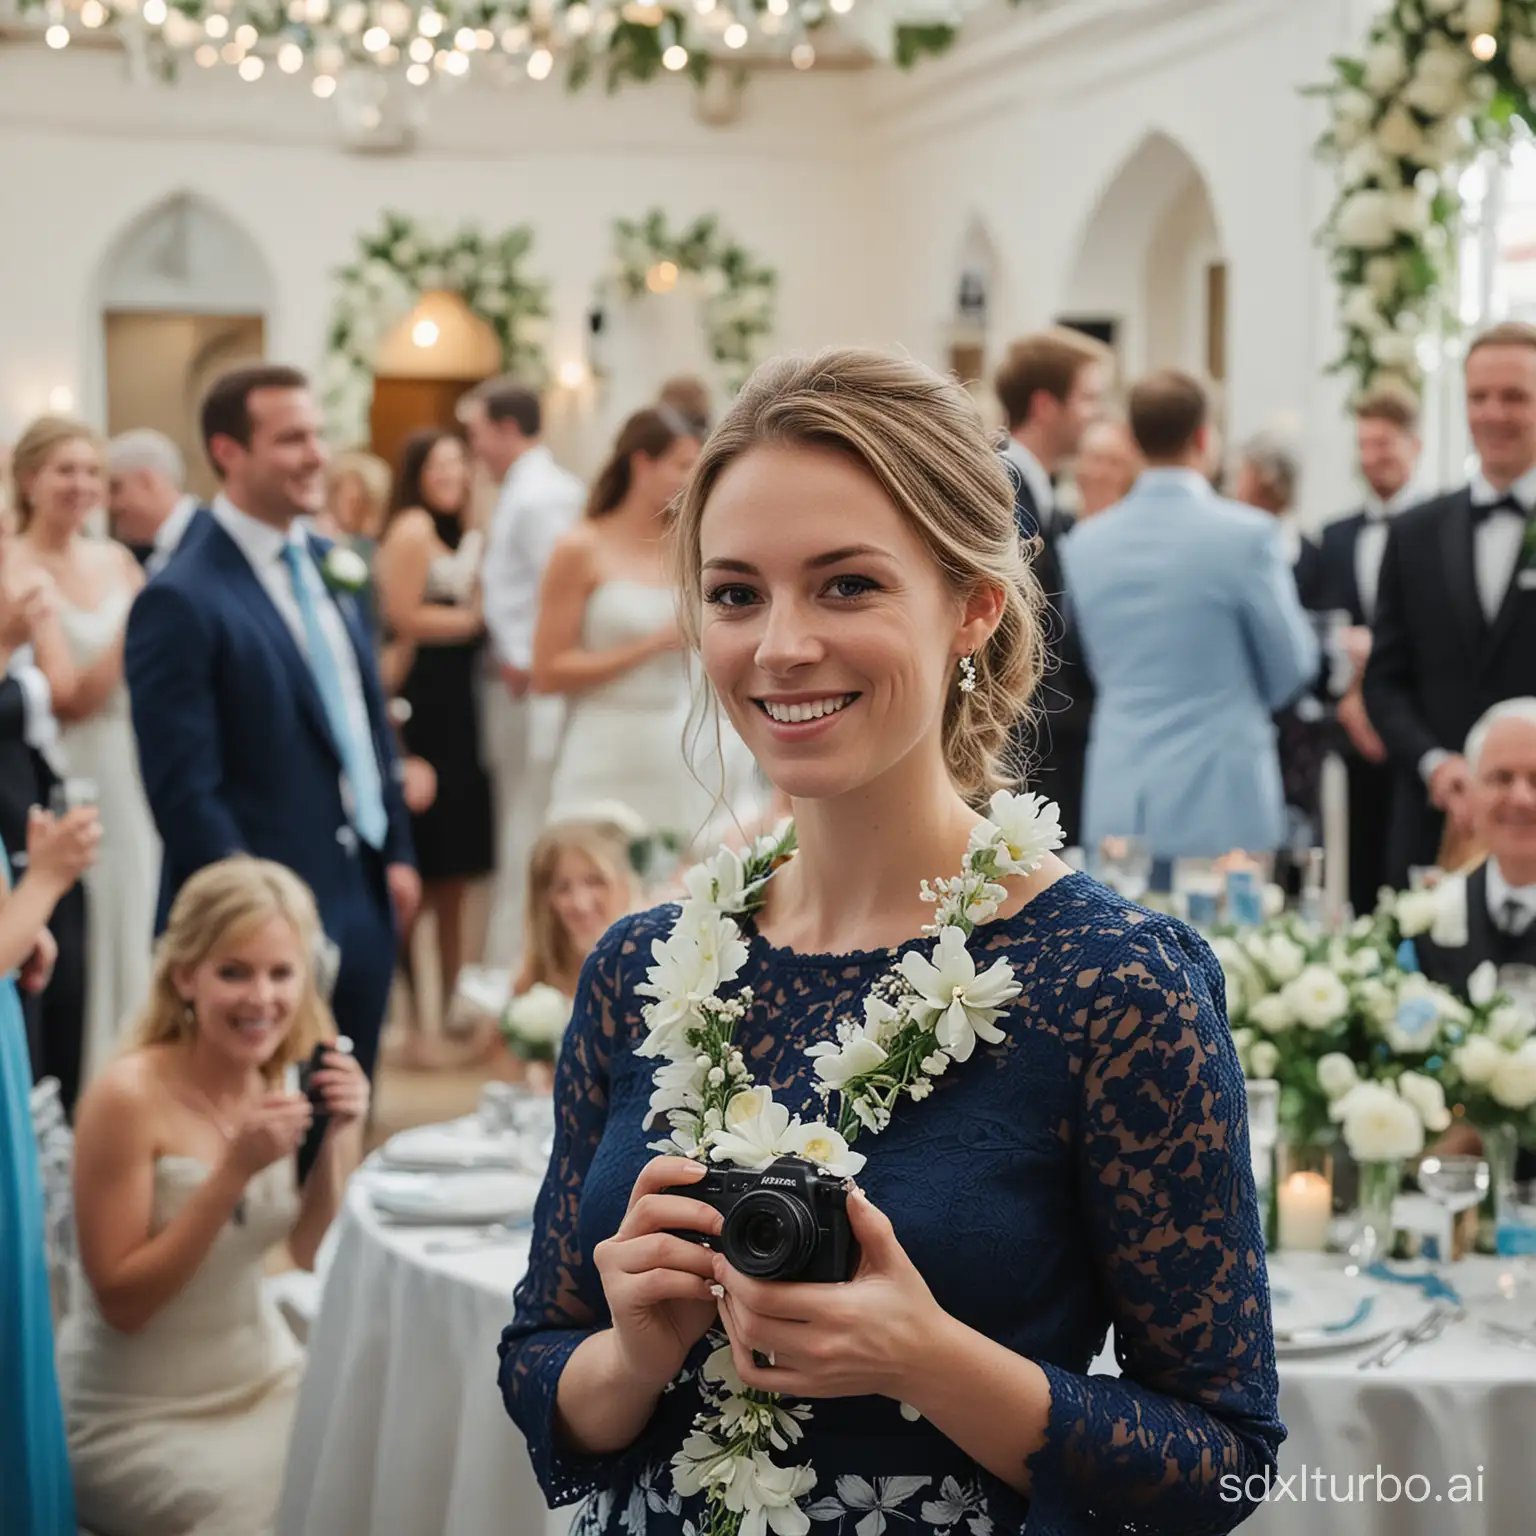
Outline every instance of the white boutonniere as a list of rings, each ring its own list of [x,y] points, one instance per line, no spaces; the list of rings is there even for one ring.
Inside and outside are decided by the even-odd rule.
[[[352,550],[336,545],[327,551],[321,563],[322,576],[328,587],[335,591],[357,593],[367,586],[369,578],[369,569],[362,557]]]

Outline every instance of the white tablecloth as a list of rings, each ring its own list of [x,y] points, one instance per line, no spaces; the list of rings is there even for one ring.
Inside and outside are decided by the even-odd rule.
[[[496,1346],[527,1259],[527,1241],[447,1255],[427,1255],[427,1243],[454,1233],[385,1226],[367,1201],[367,1173],[354,1181],[335,1231],[321,1310],[313,1331],[276,1536],[566,1536],[570,1512],[547,1512],[519,1433],[505,1414],[496,1383]],[[1519,1536],[1536,1529],[1536,1352],[1490,1341],[1472,1319],[1382,1371],[1356,1368],[1362,1351],[1281,1361],[1281,1410],[1290,1435],[1281,1452],[1279,1485],[1242,1531],[1250,1536]],[[1456,1280],[1467,1296],[1491,1292],[1503,1264],[1474,1258],[1457,1267]],[[1428,1480],[1392,1501],[1359,1480],[1378,1471]],[[1293,1286],[1303,1283],[1307,1266],[1338,1261],[1274,1258],[1271,1274]],[[1450,1503],[1451,1478],[1472,1478],[1473,1503]],[[1094,1369],[1114,1368],[1109,1354]]]
[[[571,1511],[547,1511],[519,1432],[507,1416],[497,1386],[497,1341],[512,1312],[512,1291],[527,1264],[527,1241],[447,1255],[427,1255],[427,1243],[461,1233],[384,1226],[371,1208],[365,1172],[353,1181],[334,1232],[320,1313],[314,1325],[276,1529],[277,1536],[565,1536]]]
[[[1475,1304],[1468,1321],[1452,1326],[1438,1341],[1412,1349],[1386,1370],[1357,1368],[1363,1352],[1280,1361],[1281,1415],[1290,1432],[1280,1454],[1280,1479],[1296,1475],[1292,1497],[1276,1492],[1242,1529],[1250,1536],[1519,1536],[1536,1529],[1536,1351],[1494,1342],[1477,1326]],[[1507,1264],[1475,1257],[1455,1266],[1454,1281],[1465,1297],[1490,1294]],[[1405,1493],[1390,1501],[1359,1480],[1379,1469],[1398,1478],[1427,1478],[1412,1489],[1425,1500],[1413,1503]],[[1271,1275],[1292,1280],[1304,1274],[1306,1263],[1280,1256],[1271,1260]],[[1470,1477],[1474,1502],[1451,1503],[1451,1478]],[[1334,1502],[1331,1487],[1344,1500],[1353,1477],[1354,1502]],[[1301,1502],[1301,1473],[1306,1472],[1307,1502]],[[1475,1497],[1481,1468],[1481,1500]]]

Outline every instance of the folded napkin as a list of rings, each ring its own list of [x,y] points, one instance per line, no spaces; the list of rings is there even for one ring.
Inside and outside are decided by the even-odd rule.
[[[1406,1285],[1419,1289],[1428,1300],[1445,1300],[1457,1306],[1461,1306],[1461,1300],[1456,1290],[1439,1276],[1431,1272],[1415,1273],[1406,1273],[1390,1269],[1385,1262],[1378,1261],[1367,1267],[1364,1272],[1370,1278],[1390,1283]]]

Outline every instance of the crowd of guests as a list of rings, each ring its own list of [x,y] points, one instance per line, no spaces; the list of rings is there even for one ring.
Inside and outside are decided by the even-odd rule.
[[[1381,885],[1405,886],[1416,868],[1466,866],[1487,850],[1475,828],[1465,744],[1472,725],[1495,703],[1536,693],[1532,590],[1536,585],[1536,328],[1512,321],[1472,339],[1465,362],[1469,432],[1481,467],[1469,485],[1433,498],[1418,483],[1418,402],[1397,386],[1371,391],[1353,407],[1365,505],[1328,523],[1315,540],[1297,526],[1300,458],[1285,433],[1259,432],[1224,463],[1208,390],[1194,377],[1166,370],[1129,386],[1123,418],[1103,412],[1110,357],[1092,338],[1061,330],[1024,338],[1013,346],[995,382],[1008,422],[1020,530],[1040,540],[1037,567],[1056,608],[1051,665],[1021,747],[1038,758],[1037,781],[1063,805],[1069,837],[1092,853],[1107,837],[1144,839],[1164,879],[1179,859],[1215,859],[1235,849],[1280,858],[1321,839],[1320,763],[1335,753],[1347,770],[1348,893],[1355,911],[1371,911]],[[1075,518],[1058,506],[1057,470],[1076,456],[1080,509]]]
[[[471,892],[494,888],[483,956],[511,970],[514,994],[544,985],[574,999],[580,969],[610,925],[642,903],[631,859],[638,832],[681,850],[752,830],[772,811],[754,713],[701,709],[667,546],[680,506],[702,517],[701,484],[773,433],[771,399],[741,442],[710,439],[707,396],[684,380],[629,417],[590,487],[560,466],[543,439],[539,396],[513,379],[490,379],[461,402],[459,429],[415,433],[392,468],[363,451],[328,456],[318,406],[302,373],[260,364],[217,380],[201,407],[202,440],[220,489],[207,505],[187,494],[182,456],[158,433],[134,430],[105,445],[82,423],[49,416],[25,431],[12,453],[12,525],[0,543],[0,836],[17,879],[0,913],[0,1057],[7,1207],[21,1214],[0,1236],[17,1393],[0,1402],[0,1462],[39,1532],[74,1531],[73,1499],[96,1536],[250,1519],[275,1502],[300,1358],[259,1287],[264,1255],[276,1241],[310,1263],[358,1157],[388,1000],[418,912],[431,913],[443,1010],[476,951]],[[1132,382],[1116,411],[1111,355],[1091,338],[1059,329],[1019,340],[996,376],[1013,523],[1044,599],[1039,635],[1021,619],[1008,677],[1045,676],[993,718],[967,792],[1020,781],[1058,803],[1068,842],[1091,853],[1108,839],[1141,838],[1165,881],[1179,859],[1282,853],[1317,827],[1319,760],[1337,753],[1348,769],[1350,898],[1360,910],[1419,866],[1468,867],[1474,953],[1424,958],[1457,985],[1480,957],[1526,959],[1536,923],[1536,656],[1529,592],[1536,588],[1536,328],[1503,324],[1473,341],[1466,360],[1469,425],[1482,467],[1469,487],[1426,502],[1414,494],[1418,414],[1410,396],[1384,389],[1355,408],[1365,506],[1307,539],[1294,522],[1300,464],[1283,434],[1259,433],[1224,463],[1208,389],[1176,370]],[[27,1092],[47,1075],[75,1115],[79,1279],[60,1331],[61,1411]],[[869,409],[871,442],[900,415],[856,354],[845,355],[846,410]],[[986,531],[951,529],[938,566],[947,572]],[[807,453],[806,495],[834,496],[825,457]],[[941,450],[967,462],[971,428],[956,417]],[[768,509],[787,540],[799,514],[792,500]],[[962,761],[947,734],[934,762]]]

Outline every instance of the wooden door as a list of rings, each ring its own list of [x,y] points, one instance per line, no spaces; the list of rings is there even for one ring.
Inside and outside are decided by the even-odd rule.
[[[397,465],[401,448],[411,433],[428,428],[457,429],[456,408],[461,397],[478,383],[478,379],[451,379],[380,377],[375,380],[369,423],[371,449],[393,467]]]

